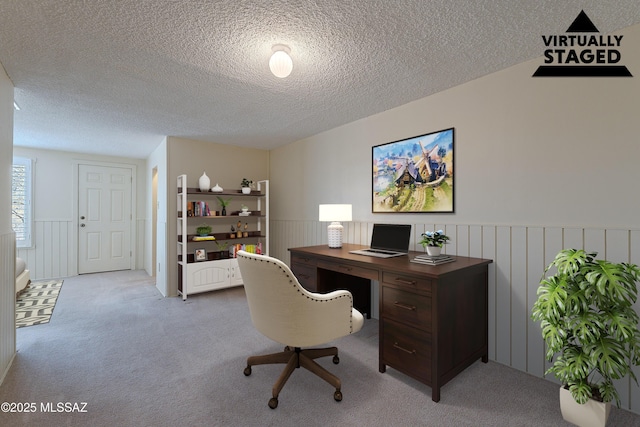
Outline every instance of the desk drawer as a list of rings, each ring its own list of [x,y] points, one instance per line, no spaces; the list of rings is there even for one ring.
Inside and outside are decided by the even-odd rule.
[[[329,270],[349,275],[363,278],[373,280],[379,280],[379,276],[377,270],[344,263],[335,263],[319,260],[317,264],[318,268]]]
[[[307,257],[303,255],[293,254],[291,256],[291,264],[301,264],[315,267],[317,262],[317,259],[312,257]]]
[[[387,320],[382,319],[382,351],[383,363],[395,368],[427,383],[431,385],[431,334]]]
[[[387,318],[391,318],[400,322],[412,325],[423,330],[431,332],[431,297],[417,294],[396,288],[382,285],[382,315]]]
[[[406,275],[400,273],[390,272],[385,271],[383,274],[383,282],[394,285],[403,287],[409,289],[418,290],[424,292],[431,292],[431,281],[428,279],[414,276]]]
[[[317,272],[316,268],[317,267],[299,263],[292,263],[291,269],[302,286],[309,291],[313,292],[317,292]]]

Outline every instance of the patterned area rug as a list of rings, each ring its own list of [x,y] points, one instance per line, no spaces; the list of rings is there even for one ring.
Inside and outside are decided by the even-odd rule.
[[[51,280],[52,281],[33,282],[20,294],[16,302],[16,328],[48,323],[53,312],[63,281]]]

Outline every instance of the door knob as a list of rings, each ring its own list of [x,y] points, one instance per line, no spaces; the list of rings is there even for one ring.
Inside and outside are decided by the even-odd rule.
[[[83,223],[79,226],[84,227],[85,227],[85,224]]]
[[[85,216],[81,216],[80,219],[83,220],[85,219]]]

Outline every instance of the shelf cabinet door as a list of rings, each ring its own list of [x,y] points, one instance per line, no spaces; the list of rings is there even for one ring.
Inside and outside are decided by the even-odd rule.
[[[242,285],[243,283],[239,268],[237,259],[230,259],[229,262],[230,282],[230,286],[235,286]]]
[[[217,261],[210,261],[187,264],[187,273],[188,293],[190,294],[228,287],[230,282],[229,265],[229,260],[221,260]]]

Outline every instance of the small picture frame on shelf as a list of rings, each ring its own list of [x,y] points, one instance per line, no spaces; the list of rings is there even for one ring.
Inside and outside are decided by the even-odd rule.
[[[202,248],[200,249],[196,249],[194,253],[194,260],[197,262],[202,261],[206,261],[207,259],[207,253],[206,249]]]

